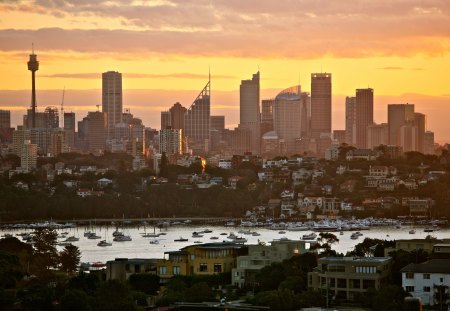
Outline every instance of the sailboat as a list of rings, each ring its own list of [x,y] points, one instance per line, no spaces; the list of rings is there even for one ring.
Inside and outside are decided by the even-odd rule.
[[[154,226],[154,230],[153,233],[145,233],[141,236],[144,237],[150,237],[155,238],[160,236],[160,234],[158,233],[156,233],[156,226]]]
[[[113,241],[118,242],[132,241],[132,238],[128,235],[124,235],[122,232],[122,235],[118,235],[114,237]],[[123,231],[124,222],[123,220],[122,229]]]

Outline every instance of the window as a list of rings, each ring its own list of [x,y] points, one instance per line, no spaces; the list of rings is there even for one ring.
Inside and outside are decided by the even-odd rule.
[[[191,260],[195,260],[195,255],[193,254],[190,255]]]
[[[410,272],[407,272],[406,275],[406,279],[414,279],[414,273]]]
[[[440,279],[441,284],[444,280],[444,278],[440,278]]]
[[[165,266],[160,266],[159,269],[159,274],[162,275],[166,275],[167,273],[167,267]]]
[[[179,266],[173,266],[172,273],[174,275],[179,275],[181,272],[181,270]]]
[[[128,264],[126,264],[125,267],[126,272],[130,272],[130,265]]]
[[[430,274],[423,274],[423,279],[430,279]]]
[[[424,286],[423,289],[424,292],[430,292],[431,290],[432,289],[428,286]]]
[[[222,271],[222,265],[220,264],[214,264],[214,272],[217,273],[221,273]]]
[[[200,263],[199,268],[199,272],[206,272],[208,271],[208,267],[206,263]]]
[[[141,271],[141,266],[138,264],[136,264],[135,267],[135,273],[140,273]]]
[[[413,292],[414,292],[414,286],[406,286],[406,292],[410,293]]]

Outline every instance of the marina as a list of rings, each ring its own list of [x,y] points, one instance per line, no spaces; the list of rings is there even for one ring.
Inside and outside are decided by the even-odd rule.
[[[398,227],[399,222],[394,220],[351,220],[337,222],[279,223],[268,226],[257,226],[253,227],[245,226],[233,226],[229,223],[225,225],[216,226],[208,223],[208,229],[205,229],[205,224],[183,223],[163,225],[158,228],[154,226],[134,225],[129,225],[119,232],[113,225],[67,226],[55,229],[59,235],[57,248],[61,250],[66,244],[71,243],[79,247],[82,254],[81,262],[104,262],[118,258],[163,258],[165,252],[176,251],[186,246],[196,243],[219,243],[223,241],[249,244],[266,243],[280,239],[303,240],[310,242],[316,241],[320,232],[333,232],[340,241],[332,246],[333,249],[344,254],[366,238],[373,238],[391,240],[395,237],[397,239],[417,239],[424,238],[429,235],[439,238],[450,238],[450,229],[442,225],[432,224],[428,222],[423,224],[408,224],[404,222]],[[21,240],[31,242],[31,238],[34,228],[2,228],[1,236],[15,236]]]

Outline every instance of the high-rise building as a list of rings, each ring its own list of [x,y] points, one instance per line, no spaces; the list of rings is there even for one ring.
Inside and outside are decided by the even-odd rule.
[[[225,116],[211,116],[211,130],[216,130],[222,132],[224,131],[225,127]]]
[[[172,129],[179,129],[184,130],[185,126],[184,121],[185,123],[185,116],[187,109],[184,107],[178,102],[177,102],[169,109],[170,115],[170,125]]]
[[[25,128],[24,126],[17,126],[17,131],[16,129],[13,133],[13,153],[20,157],[22,152],[22,146],[26,140],[30,140],[31,138],[30,130]]]
[[[84,141],[83,149],[93,152],[101,152],[105,150],[106,137],[107,133],[107,114],[103,112],[95,111],[97,112],[88,112],[87,116],[83,118],[83,120],[78,123],[78,131],[80,140]]]
[[[188,148],[192,150],[196,154],[204,154],[209,152],[210,146],[210,79],[200,93],[186,112],[185,117],[185,135],[187,142]]]
[[[305,92],[302,92],[298,95],[300,95],[301,115],[301,136],[304,137],[309,137],[310,130],[311,108],[311,98],[309,93]]]
[[[161,129],[159,137],[160,137],[159,150],[161,154],[165,152],[167,156],[178,155],[182,155],[182,129]]]
[[[414,122],[414,105],[406,104],[389,104],[388,107],[388,115],[389,137],[389,145],[395,145],[400,146],[400,128],[404,125],[409,122]]]
[[[356,134],[356,147],[362,149],[367,148],[367,127],[373,123],[373,89],[369,88],[365,89],[356,89],[356,116],[355,120]]]
[[[20,156],[21,158],[21,171],[25,172],[26,173],[30,172],[37,167],[37,146],[36,144],[32,144],[30,140],[26,140],[22,143]]]
[[[36,100],[35,79],[35,72],[39,70],[39,63],[37,60],[37,56],[34,52],[34,48],[33,46],[32,52],[33,53],[29,55],[29,60],[27,64],[28,66],[28,70],[31,71],[32,75],[32,92],[31,113],[31,127],[35,128],[35,122],[36,104]]]
[[[332,116],[332,77],[331,73],[311,73],[311,111],[310,134],[311,138],[320,138],[321,134],[326,133],[331,135],[332,123],[331,114]]]
[[[273,105],[275,100],[273,99],[267,99],[261,101],[261,134],[263,135],[268,132],[273,131]]]
[[[63,119],[64,117],[64,130],[66,134],[66,142],[68,146],[72,149],[74,148],[75,144],[75,124],[76,126],[75,113],[73,112],[64,112]]]
[[[273,112],[274,128],[279,140],[284,142],[284,152],[289,153],[294,153],[296,139],[301,138],[302,123],[301,125],[302,118],[301,91],[300,85],[298,85],[281,91],[276,97],[273,106]]]
[[[226,129],[224,132],[224,139],[228,146],[228,152],[232,155],[243,155],[246,153],[250,152],[252,146],[251,143],[251,131],[247,128],[239,128],[239,127],[232,130]]]
[[[240,119],[239,128],[244,128],[248,129],[251,133],[251,149],[250,151],[254,154],[260,154],[260,145],[261,133],[260,125],[261,121],[260,108],[260,75],[259,71],[255,74],[253,74],[252,80],[242,80],[240,87]]]
[[[102,112],[107,114],[107,139],[114,139],[115,125],[122,122],[122,108],[123,110],[122,101],[122,74],[118,72],[113,71],[109,71],[102,74]]]
[[[7,129],[11,128],[11,122],[10,111],[8,110],[0,110],[0,129]]]
[[[335,140],[340,144],[341,144],[345,143],[346,135],[346,131],[344,130],[333,130],[333,139]]]
[[[164,129],[171,128],[171,115],[170,111],[162,111],[161,114],[161,129]]]
[[[346,97],[345,104],[345,125],[346,137],[345,141],[348,145],[352,145],[352,146],[356,144],[356,97]]]
[[[434,132],[428,131],[427,130],[424,134],[423,145],[423,149],[424,149],[423,153],[426,154],[435,154],[435,147],[434,136]]]
[[[418,144],[417,146],[418,138],[418,127],[411,122],[408,122],[400,127],[399,144],[402,148],[404,152],[417,151],[418,149]]]
[[[389,130],[388,125],[387,123],[384,123],[380,124],[372,124],[367,127],[367,147],[368,149],[372,149],[381,145],[388,145],[389,143]]]
[[[417,128],[417,149],[416,151],[423,153],[424,153],[424,138],[426,126],[426,118],[424,114],[415,112],[417,113],[414,113],[414,124]]]

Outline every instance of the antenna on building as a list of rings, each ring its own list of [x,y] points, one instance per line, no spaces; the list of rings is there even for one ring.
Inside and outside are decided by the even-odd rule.
[[[61,109],[60,108],[61,114],[61,127],[64,128],[64,107],[65,91],[65,86],[64,86],[62,94]]]
[[[32,55],[34,55],[34,43],[32,43]]]

